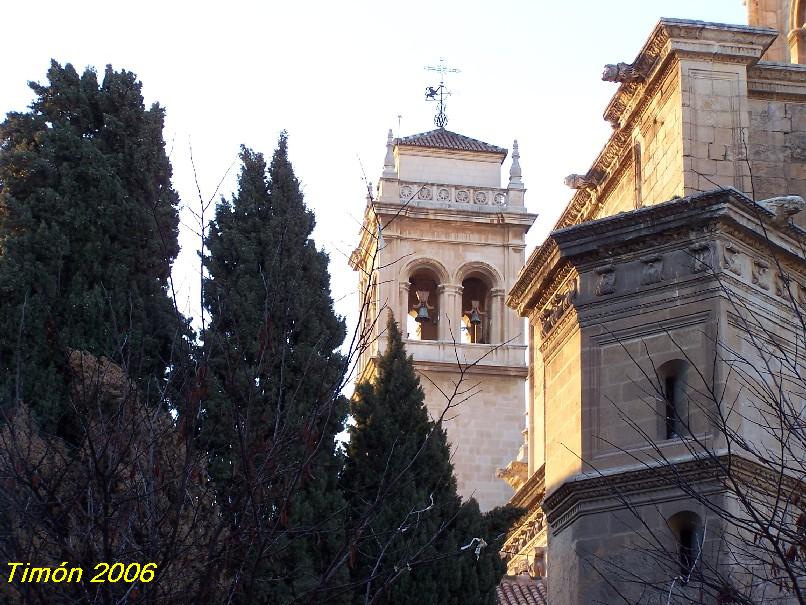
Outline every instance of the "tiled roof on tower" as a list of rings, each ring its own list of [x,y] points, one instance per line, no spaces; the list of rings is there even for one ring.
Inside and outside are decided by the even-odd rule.
[[[498,585],[497,590],[497,605],[546,605],[548,604],[545,588],[540,579],[534,580],[530,578],[512,577],[505,576]]]
[[[507,155],[508,150],[500,147],[447,130],[443,128],[439,128],[434,130],[396,139],[395,144],[403,146],[409,146],[468,151],[474,151]]]

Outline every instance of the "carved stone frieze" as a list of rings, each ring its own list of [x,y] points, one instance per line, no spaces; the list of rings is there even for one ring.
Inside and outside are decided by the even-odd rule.
[[[641,285],[647,285],[657,283],[663,280],[663,257],[657,254],[644,257],[640,259],[643,265],[641,277]]]
[[[751,277],[752,283],[760,287],[765,290],[770,290],[770,280],[769,263],[761,259],[754,259],[752,266],[752,272]]]

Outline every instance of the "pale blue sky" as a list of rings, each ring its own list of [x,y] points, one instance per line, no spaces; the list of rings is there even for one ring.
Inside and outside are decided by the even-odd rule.
[[[25,108],[32,98],[26,80],[43,80],[51,57],[80,69],[91,64],[101,71],[106,63],[136,72],[143,82],[147,102],[158,101],[167,108],[166,136],[174,168],[174,183],[185,205],[198,204],[187,150],[192,145],[203,194],[209,196],[234,159],[242,142],[270,156],[282,128],[289,131],[291,157],[317,219],[316,240],[330,252],[334,295],[339,313],[350,316],[355,312],[355,278],[345,259],[356,243],[365,194],[357,157],[374,183],[381,171],[389,127],[404,135],[432,129],[433,104],[423,102],[423,89],[436,81],[423,67],[442,58],[462,71],[446,81],[455,92],[448,102],[449,129],[508,148],[519,139],[528,210],[541,215],[529,235],[529,250],[543,239],[572,194],[561,182],[566,173],[586,171],[612,129],[600,116],[617,86],[599,80],[604,63],[631,62],[660,16],[744,24],[747,11],[741,0],[679,0],[475,1],[471,0],[386,2],[381,0],[332,2],[106,2],[4,2],[0,11],[4,27],[0,42],[0,113]],[[198,317],[196,239],[185,231],[175,273],[187,314]],[[222,188],[228,196],[234,187],[235,169]]]

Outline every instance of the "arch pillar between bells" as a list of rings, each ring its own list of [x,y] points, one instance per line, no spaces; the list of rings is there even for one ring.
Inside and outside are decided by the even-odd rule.
[[[440,301],[440,314],[438,328],[438,340],[443,341],[450,341],[461,342],[461,322],[462,312],[461,308],[463,287],[455,284],[442,284],[438,286],[438,290]]]
[[[398,310],[396,320],[403,338],[406,338],[409,313],[409,293],[411,284],[407,281],[399,283],[399,299]]]
[[[501,288],[493,288],[491,292],[490,325],[491,325],[490,344],[500,344],[505,342],[508,336],[505,323],[505,290]]]

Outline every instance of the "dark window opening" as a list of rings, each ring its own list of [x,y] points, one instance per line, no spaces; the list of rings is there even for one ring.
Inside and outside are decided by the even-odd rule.
[[[678,393],[677,395],[678,388],[676,376],[670,376],[665,378],[665,405],[666,439],[672,439],[680,436],[679,426]]]
[[[682,511],[672,516],[668,521],[668,525],[674,536],[677,543],[679,574],[684,583],[689,581],[694,575],[700,563],[702,552],[704,537],[703,525],[699,515],[691,511]]]

